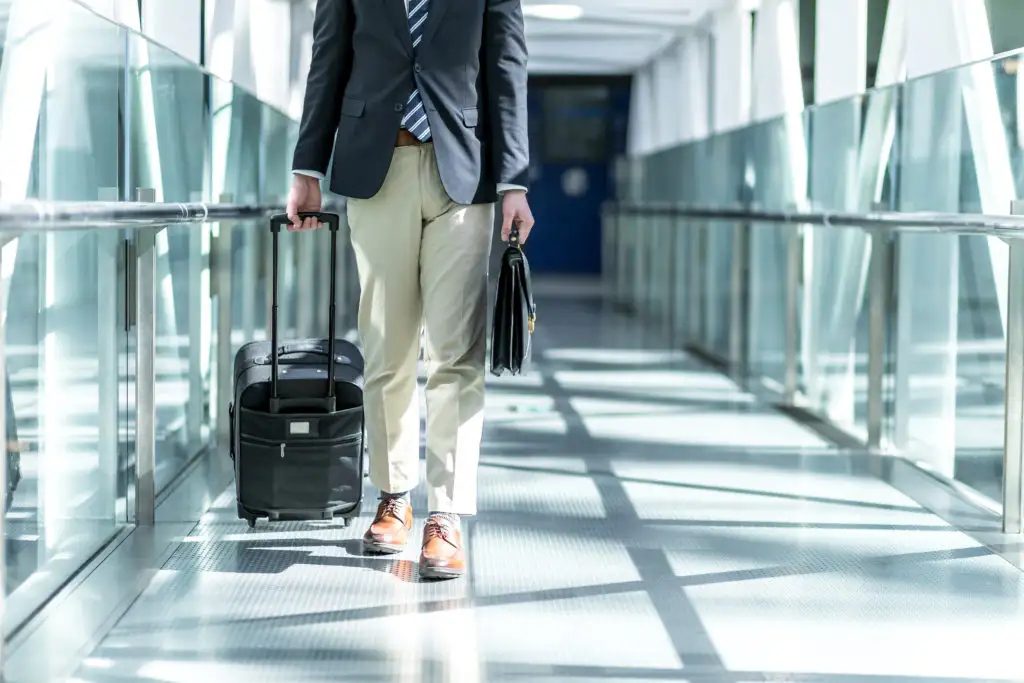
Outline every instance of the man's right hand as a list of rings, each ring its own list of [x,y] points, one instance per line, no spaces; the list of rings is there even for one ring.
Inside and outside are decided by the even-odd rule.
[[[321,212],[322,200],[319,180],[313,177],[296,173],[293,179],[293,184],[289,193],[286,210],[291,223],[288,229],[294,231],[314,230],[319,228],[323,225],[315,218],[300,219],[298,215],[301,212]]]

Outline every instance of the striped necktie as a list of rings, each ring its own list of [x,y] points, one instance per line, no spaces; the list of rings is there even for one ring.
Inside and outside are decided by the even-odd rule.
[[[430,131],[429,124],[418,89],[415,87],[406,104],[401,125],[422,142],[426,142],[430,137]],[[417,48],[422,39],[424,26],[428,16],[429,0],[409,0],[408,19],[413,48]]]

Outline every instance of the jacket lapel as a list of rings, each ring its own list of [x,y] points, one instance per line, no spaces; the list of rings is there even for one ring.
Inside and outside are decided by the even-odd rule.
[[[445,12],[448,8],[450,0],[430,0],[429,11],[424,30],[422,43],[428,43],[431,39],[436,31]]]
[[[404,49],[411,56],[412,54],[412,46],[410,34],[405,0],[383,0],[384,7]]]

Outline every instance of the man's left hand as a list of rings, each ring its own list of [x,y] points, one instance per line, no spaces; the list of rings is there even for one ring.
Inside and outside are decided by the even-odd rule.
[[[503,193],[502,203],[503,221],[501,236],[503,241],[508,242],[510,238],[511,229],[514,222],[518,227],[519,244],[526,242],[534,223],[534,219],[526,196],[526,192],[522,190],[509,190]]]

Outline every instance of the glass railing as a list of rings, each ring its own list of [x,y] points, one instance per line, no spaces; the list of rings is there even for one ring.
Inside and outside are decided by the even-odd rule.
[[[664,212],[616,213],[607,213],[608,285],[617,301],[663,326],[675,341],[737,368],[786,399],[866,444],[875,435],[881,451],[900,454],[958,486],[995,511],[1002,505],[1004,482],[1004,450],[1017,447],[1006,438],[1015,428],[1007,397],[1007,345],[1010,253],[1006,238],[987,235],[925,233],[845,226],[693,218]],[[1024,88],[1020,52],[944,72],[632,159],[629,204],[747,208],[756,211],[932,211],[959,214],[1009,214],[1012,201],[1024,193],[1024,113],[1019,107]],[[872,328],[870,298],[881,282],[880,322]],[[873,362],[883,374],[875,396],[869,375]],[[868,418],[876,405],[876,425]]]
[[[226,365],[241,342],[266,337],[269,232],[262,217],[239,220],[171,225],[161,228],[69,229],[3,222],[0,258],[3,290],[3,369],[6,410],[6,592],[3,629],[9,635],[91,557],[138,522],[139,450],[153,447],[155,494],[169,487],[223,430],[232,373]],[[289,159],[298,123],[239,87],[214,77],[175,54],[68,1],[46,3],[15,3],[0,35],[0,208],[30,199],[52,202],[124,202],[132,200],[282,206],[290,182]],[[324,231],[295,240],[282,238],[281,320],[285,336],[322,334],[327,328],[327,311],[312,291],[329,271],[328,236]],[[153,424],[139,424],[140,402],[147,396],[144,317],[152,314]],[[152,311],[145,311],[137,296],[146,283],[136,260],[151,238],[154,258]],[[339,260],[345,302],[355,294],[353,257],[347,252]],[[338,326],[351,324],[351,310],[345,309]]]

